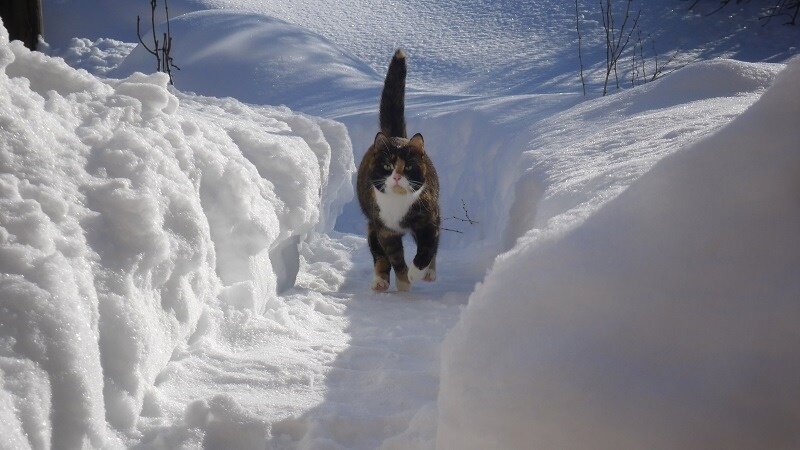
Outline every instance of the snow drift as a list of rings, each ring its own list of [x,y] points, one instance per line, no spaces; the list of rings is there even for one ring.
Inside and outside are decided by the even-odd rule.
[[[473,294],[461,320],[444,341],[441,385],[439,394],[438,448],[791,448],[800,442],[795,419],[800,415],[800,348],[796,323],[800,316],[800,133],[793,121],[800,114],[800,60],[791,61],[775,82],[754,105],[714,135],[663,160],[626,190],[585,219],[578,219],[564,205],[569,205],[568,189],[562,188],[560,214],[534,211],[546,217],[497,260],[491,272]],[[720,71],[719,63],[697,69],[692,77],[679,77],[674,82],[703,81],[697,70]],[[737,73],[748,74],[748,66],[742,64]]]
[[[120,445],[134,428],[153,381],[177,348],[200,336],[225,305],[261,310],[282,288],[292,284],[298,265],[297,241],[310,230],[329,231],[343,204],[351,198],[352,150],[344,127],[334,122],[298,115],[284,108],[250,107],[231,99],[220,100],[182,94],[168,89],[166,76],[134,74],[124,80],[100,80],[57,59],[26,50],[19,42],[9,43],[6,31],[0,26],[0,276],[0,448],[103,447]]]
[[[283,104],[306,111],[314,111],[320,104],[340,101],[351,102],[365,98],[372,98],[382,85],[382,78],[365,64],[348,55],[331,42],[303,28],[261,14],[208,10],[185,14],[171,20],[170,27],[174,40],[171,54],[181,69],[172,74],[181,90],[219,97],[230,96],[246,102],[260,104]],[[154,69],[154,58],[140,45],[109,75],[122,78],[136,71],[148,72]]]

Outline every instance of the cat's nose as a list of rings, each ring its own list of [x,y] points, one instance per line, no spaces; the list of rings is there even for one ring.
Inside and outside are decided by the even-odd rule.
[[[395,181],[399,181],[401,177],[401,175],[400,174],[395,172],[396,173],[393,173],[392,177]]]

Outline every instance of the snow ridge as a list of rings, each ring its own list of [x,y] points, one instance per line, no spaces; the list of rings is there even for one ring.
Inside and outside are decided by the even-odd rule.
[[[9,40],[6,31],[0,26],[0,260],[3,265],[0,286],[0,447],[118,447],[133,433],[144,406],[159,404],[151,386],[176,352],[202,337],[221,313],[233,307],[261,311],[285,286],[293,284],[299,266],[298,239],[310,231],[331,229],[340,209],[352,196],[353,153],[343,125],[294,113],[285,108],[251,107],[232,99],[210,99],[171,91],[163,74],[145,75],[138,73],[121,80],[102,80]]]
[[[444,343],[437,442],[439,448],[523,448],[533,443],[540,448],[790,448],[800,439],[794,423],[800,411],[796,399],[800,374],[797,322],[800,293],[800,206],[797,195],[800,176],[800,133],[792,121],[800,111],[800,58],[790,61],[771,86],[755,103],[716,133],[663,159],[615,198],[565,210],[575,193],[604,192],[603,182],[594,188],[558,186],[575,176],[567,176],[543,194],[564,211],[548,217],[519,239],[511,251],[499,257]],[[736,80],[740,82],[704,90],[709,93],[757,84],[771,78],[765,68],[724,61],[697,67],[688,73],[701,87],[704,80]],[[687,78],[677,75],[648,90],[607,101],[667,99],[659,94],[677,93]]]

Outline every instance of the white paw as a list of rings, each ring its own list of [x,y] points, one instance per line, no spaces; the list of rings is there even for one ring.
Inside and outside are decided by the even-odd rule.
[[[417,282],[422,280],[424,275],[424,270],[417,268],[413,263],[409,266],[407,275],[410,282]]]
[[[413,282],[426,281],[430,282],[435,281],[436,277],[436,273],[434,269],[427,267],[424,269],[419,269],[412,263],[409,267],[408,271],[408,275],[409,281]]]
[[[389,282],[386,280],[376,275],[373,279],[371,283],[371,288],[376,291],[380,291],[380,292],[388,290],[389,286]]]

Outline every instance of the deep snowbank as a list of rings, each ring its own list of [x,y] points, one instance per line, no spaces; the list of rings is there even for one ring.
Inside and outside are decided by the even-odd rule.
[[[187,13],[171,20],[171,33],[175,38],[171,52],[181,71],[174,71],[175,84],[182,90],[218,97],[230,96],[246,102],[260,104],[282,104],[312,112],[321,104],[341,101],[352,102],[374,97],[382,85],[382,78],[367,65],[346,54],[333,43],[303,28],[264,15],[214,10]],[[137,71],[146,73],[154,70],[155,59],[140,44],[110,76],[123,77]]]
[[[749,63],[720,59],[690,65],[652,83],[610,96],[582,103],[566,111],[548,117],[528,130],[529,139],[523,157],[518,161],[510,197],[514,200],[507,208],[509,218],[503,231],[502,240],[504,249],[510,249],[520,236],[562,233],[593,213],[603,204],[624,190],[663,157],[681,149],[731,121],[755,101],[784,66],[780,64]]]
[[[800,315],[800,202],[800,132],[793,122],[800,112],[800,60],[793,60],[755,104],[718,133],[666,159],[583,222],[568,210],[568,182],[561,180],[559,214],[545,214],[545,220],[519,240],[513,250],[499,258],[445,342],[439,402],[438,447],[445,448],[786,448],[796,446],[800,365],[797,319]],[[718,71],[720,66],[708,65],[705,70]]]
[[[9,41],[6,31],[0,26],[0,276],[0,447],[7,448],[64,448],[117,446],[133,431],[152,384],[175,350],[201,334],[225,304],[258,310],[275,299],[277,290],[293,282],[298,266],[297,240],[306,232],[330,230],[343,204],[351,198],[352,150],[344,127],[334,122],[306,117],[284,109],[250,107],[231,99],[219,100],[169,92],[165,76],[135,74],[124,80],[102,80]]]

